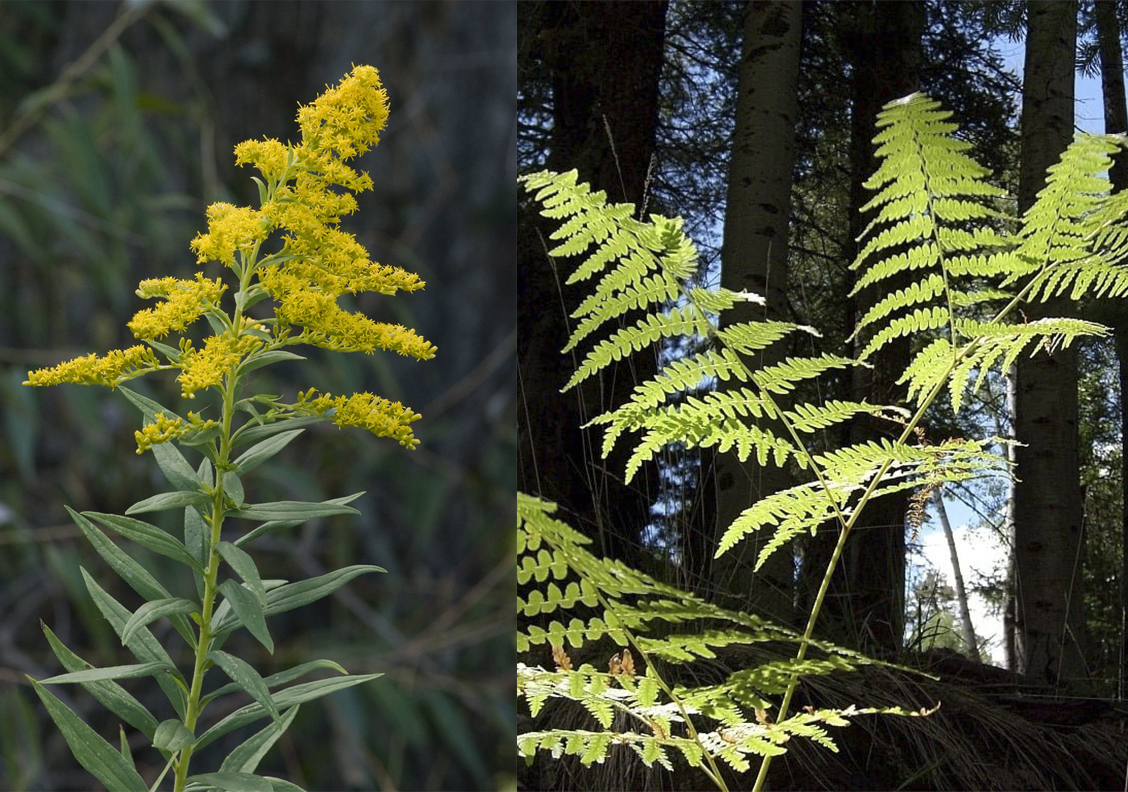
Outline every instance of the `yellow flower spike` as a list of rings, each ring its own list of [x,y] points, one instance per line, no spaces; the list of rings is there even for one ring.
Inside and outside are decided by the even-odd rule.
[[[24,385],[37,386],[47,386],[66,383],[103,385],[112,388],[146,371],[159,370],[160,364],[152,350],[146,346],[137,345],[124,350],[112,350],[102,358],[93,353],[61,363],[54,367],[30,371]]]
[[[171,277],[141,281],[137,290],[138,295],[145,298],[161,297],[167,300],[153,308],[147,308],[138,312],[127,325],[136,338],[160,339],[172,331],[181,332],[203,314],[208,304],[216,304],[227,287],[220,279],[208,280],[198,273],[195,280],[179,280]]]
[[[341,80],[338,86],[329,88],[311,104],[299,108],[298,119],[304,146],[311,151],[334,150],[341,159],[348,159],[366,152],[379,142],[379,133],[385,126],[388,114],[388,100],[377,71],[373,66],[354,66],[352,72]]]
[[[299,403],[294,406],[298,413],[315,413],[329,418],[339,427],[353,426],[364,429],[379,437],[390,437],[409,449],[413,449],[420,443],[412,434],[410,424],[422,417],[403,405],[369,393],[361,393],[336,397],[326,394],[313,398],[314,388],[305,394],[299,394]]]

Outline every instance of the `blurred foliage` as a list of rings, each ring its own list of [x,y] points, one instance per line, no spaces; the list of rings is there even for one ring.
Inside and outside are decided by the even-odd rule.
[[[439,357],[425,365],[378,356],[311,355],[309,361],[277,367],[263,388],[291,395],[300,382],[334,393],[369,390],[409,405],[425,417],[414,427],[423,444],[416,452],[329,426],[311,429],[248,482],[254,500],[331,498],[364,489],[359,519],[322,519],[264,541],[263,574],[298,580],[346,563],[376,563],[390,573],[357,580],[323,603],[275,617],[276,653],[256,655],[263,674],[318,656],[334,656],[353,673],[384,672],[386,677],[305,708],[262,768],[310,789],[488,789],[512,787],[515,752],[513,677],[514,376],[515,20],[508,4],[138,1],[122,3],[8,0],[0,8],[0,582],[0,790],[90,789],[91,779],[74,762],[23,678],[58,672],[38,621],[96,666],[120,662],[122,647],[81,586],[80,565],[129,607],[140,604],[83,541],[62,506],[116,513],[165,487],[152,459],[135,455],[132,436],[140,418],[122,398],[99,389],[68,386],[35,392],[21,386],[28,369],[132,342],[124,323],[143,304],[132,292],[141,278],[194,273],[188,242],[204,225],[203,207],[216,199],[245,204],[255,185],[232,164],[231,145],[247,137],[293,138],[295,106],[360,62],[379,67],[392,101],[390,125],[380,146],[360,162],[377,184],[347,224],[377,260],[421,273],[428,289],[406,300],[359,299],[359,306],[376,318],[410,324],[438,346]],[[59,692],[102,735],[113,741],[118,724],[82,690]],[[242,730],[200,756],[202,773],[241,740]],[[162,700],[141,680],[126,686],[159,714]],[[178,389],[157,377],[150,395],[175,406]],[[141,560],[164,580],[182,570],[148,554]],[[137,752],[138,769],[151,780],[160,770],[159,756]]]

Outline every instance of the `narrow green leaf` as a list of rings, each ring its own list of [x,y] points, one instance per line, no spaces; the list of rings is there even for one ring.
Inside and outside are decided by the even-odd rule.
[[[235,544],[241,547],[267,533],[278,530],[294,527],[304,522],[304,518],[292,520],[272,520],[264,523],[250,532],[235,540]],[[345,505],[360,497],[364,493],[358,493],[327,501],[326,503]]]
[[[132,390],[126,387],[118,385],[117,390],[122,394],[141,411],[147,422],[153,422],[157,413],[161,413],[170,418],[180,417],[172,410],[151,399],[147,398]]]
[[[232,499],[237,508],[242,508],[245,501],[245,495],[243,486],[239,475],[234,471],[229,471],[223,474],[222,480],[225,494]]]
[[[178,492],[162,493],[143,500],[134,504],[125,511],[126,515],[201,505],[209,501],[209,496],[201,492],[176,491]]]
[[[274,702],[280,710],[285,709],[382,676],[382,674],[341,677],[300,684],[274,694]],[[197,740],[196,749],[201,749],[217,738],[233,730],[266,716],[266,712],[260,704],[254,703],[245,706],[227,716],[208,730]]]
[[[39,684],[63,684],[93,682],[120,679],[127,679],[162,674],[174,667],[162,663],[151,663],[135,664],[102,668],[94,668],[63,674],[40,680]]]
[[[156,341],[152,339],[145,339],[145,343],[166,356],[172,363],[180,363],[180,351],[173,347]]]
[[[135,765],[125,732],[123,726],[119,723],[119,734],[120,752],[122,757],[131,768],[135,769]]]
[[[278,453],[293,440],[305,430],[302,429],[295,429],[282,432],[256,444],[235,460],[234,464],[244,473],[249,472]]]
[[[288,611],[320,599],[332,593],[355,578],[365,573],[378,572],[383,573],[388,571],[376,565],[351,565],[314,578],[282,586],[268,593],[267,616]]]
[[[264,680],[254,668],[241,659],[222,651],[214,650],[207,655],[213,662],[221,668],[236,685],[263,706],[277,724],[280,719],[280,714],[272,699]]]
[[[251,556],[230,542],[223,541],[216,546],[216,550],[232,569],[236,572],[259,601],[264,608],[267,602],[265,590],[261,580],[259,572]]]
[[[158,724],[156,718],[135,698],[113,681],[80,683],[83,687],[112,712],[151,739]],[[60,662],[67,671],[81,671],[90,666],[82,658],[67,648],[45,624],[41,624],[48,641]]]
[[[244,373],[278,362],[286,360],[305,360],[306,358],[297,354],[283,350],[272,350],[258,355],[243,363],[240,367],[240,373]]]
[[[283,779],[279,779],[268,775],[266,779],[270,781],[273,792],[306,792],[302,788],[293,783]]]
[[[111,790],[118,792],[149,792],[148,787],[135,769],[131,767],[117,750],[87,725],[73,712],[36,681],[28,677],[39,697],[63,735],[74,756],[84,768]]]
[[[267,648],[268,652],[273,653],[273,643],[266,626],[263,607],[252,592],[238,584],[233,579],[229,579],[220,584],[219,588],[240,623],[247,628],[255,638]]]
[[[179,751],[193,744],[195,736],[182,721],[174,719],[168,719],[159,724],[153,739],[153,744],[155,748],[172,752]]]
[[[99,586],[85,568],[80,567],[88,590],[96,605],[120,637],[125,625],[132,614]],[[161,645],[146,628],[138,628],[133,636],[126,645],[139,661],[161,663],[176,668],[170,657]],[[177,673],[178,680],[167,674],[160,674],[155,677],[179,716],[185,718],[187,702],[183,678]]]
[[[282,716],[281,720],[268,726],[249,738],[229,753],[222,763],[220,770],[224,771],[252,773],[257,769],[258,764],[283,733],[289,728],[300,707],[296,705],[287,710]]]
[[[125,624],[121,637],[123,645],[131,639],[137,628],[146,626],[157,619],[175,614],[185,615],[199,612],[201,607],[197,602],[180,598],[164,598],[147,602],[138,608]]]
[[[228,515],[235,518],[265,520],[305,520],[342,514],[359,514],[360,512],[353,508],[329,501],[319,502],[278,501],[264,504],[249,505]],[[357,498],[364,493],[357,493]]]
[[[284,431],[288,431],[322,422],[326,419],[319,416],[302,416],[286,418],[262,425],[247,424],[236,431],[232,440],[232,446],[236,447],[250,443],[255,443]]]
[[[264,612],[267,616],[288,611],[320,599],[332,593],[359,575],[371,572],[387,572],[383,568],[372,565],[353,565],[307,580],[284,585],[267,592],[267,605]],[[234,628],[236,621],[230,614],[217,612],[213,621],[217,635]]]
[[[107,513],[84,512],[85,516],[94,519],[125,537],[150,550],[192,567],[201,572],[205,569],[196,558],[188,552],[184,545],[177,539],[158,527],[144,521]]]
[[[148,600],[167,598],[171,595],[155,578],[136,561],[119,548],[91,521],[66,506],[68,512],[98,553],[123,580],[140,595]],[[195,634],[188,621],[182,616],[174,615],[170,620],[177,631],[192,648],[196,646]]]
[[[189,777],[189,781],[205,784],[212,789],[222,790],[226,792],[273,792],[273,787],[270,781],[266,778],[247,773],[227,772],[202,774]]]
[[[185,549],[195,558],[202,568],[207,562],[209,552],[210,532],[203,518],[195,508],[187,507],[184,511],[184,539]],[[198,596],[202,601],[204,589],[204,581],[202,573],[193,568],[193,576],[196,582]]]
[[[263,680],[268,688],[273,688],[293,681],[315,670],[324,669],[330,669],[335,670],[342,674],[347,674],[346,670],[338,664],[329,660],[322,659],[305,663],[267,677]],[[202,704],[206,704],[219,697],[240,689],[233,683],[229,683],[215,690],[202,699]]]

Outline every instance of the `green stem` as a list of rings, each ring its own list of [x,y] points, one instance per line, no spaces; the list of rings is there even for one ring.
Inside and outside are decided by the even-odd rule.
[[[223,478],[227,468],[231,450],[231,428],[234,409],[234,383],[232,377],[228,377],[221,387],[223,399],[222,430],[220,435],[212,503],[210,550],[204,577],[204,586],[199,637],[196,648],[191,686],[189,691],[185,724],[188,729],[194,732],[198,718],[202,711],[201,699],[203,679],[207,671],[207,659],[215,637],[211,624],[218,587],[218,573],[221,559],[216,547],[221,540],[222,527],[225,512]],[[193,747],[189,746],[181,751],[176,764],[174,792],[184,792]]]

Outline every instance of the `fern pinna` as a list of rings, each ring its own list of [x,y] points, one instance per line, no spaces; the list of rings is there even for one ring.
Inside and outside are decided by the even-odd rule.
[[[573,316],[577,323],[566,351],[589,346],[566,390],[618,360],[670,339],[694,338],[700,351],[670,362],[653,378],[636,386],[628,401],[591,421],[604,428],[603,454],[628,435],[633,437],[627,480],[668,443],[735,452],[743,462],[755,454],[759,464],[791,465],[808,475],[807,481],[752,503],[721,535],[716,555],[727,552],[753,530],[771,531],[757,563],[801,533],[837,529],[837,542],[801,637],[777,705],[732,694],[739,680],[701,692],[666,686],[651,661],[691,662],[709,653],[683,650],[700,636],[649,637],[647,619],[624,620],[614,600],[640,578],[618,565],[572,564],[577,534],[546,531],[548,508],[520,499],[524,539],[523,583],[568,569],[579,578],[563,593],[555,583],[518,601],[523,614],[557,613],[578,602],[603,610],[601,626],[581,620],[530,628],[518,637],[523,650],[547,641],[559,650],[566,638],[574,647],[602,636],[637,649],[654,680],[643,693],[588,672],[522,666],[520,687],[535,710],[552,696],[581,700],[604,731],[538,733],[521,737],[525,756],[539,746],[599,761],[616,742],[632,746],[646,762],[662,761],[664,746],[676,747],[689,762],[707,765],[723,788],[715,758],[742,770],[744,753],[761,754],[760,787],[772,756],[785,748],[771,736],[786,733],[789,709],[799,678],[812,669],[807,658],[816,620],[848,536],[869,500],[895,491],[927,491],[946,483],[1006,470],[995,439],[949,439],[934,446],[919,440],[919,422],[944,389],[957,412],[969,386],[978,388],[989,371],[1006,369],[1020,354],[1106,332],[1102,326],[1070,317],[1025,321],[1018,309],[1028,303],[1063,296],[1128,294],[1128,231],[1122,222],[1128,199],[1109,195],[1104,172],[1122,141],[1114,136],[1081,136],[1049,172],[1046,187],[1018,224],[1008,215],[1005,193],[990,183],[938,103],[919,93],[888,104],[878,118],[878,169],[866,185],[876,193],[865,209],[875,213],[861,240],[856,291],[906,272],[912,283],[876,302],[860,319],[855,333],[864,339],[857,361],[833,355],[795,357],[755,370],[750,356],[809,328],[780,321],[740,322],[717,329],[716,315],[743,300],[760,300],[754,294],[686,287],[699,265],[679,219],[636,219],[629,204],[609,204],[570,173],[537,172],[522,179],[544,216],[562,221],[549,256],[581,259],[567,282],[596,281]],[[911,409],[848,401],[802,402],[782,407],[777,397],[830,370],[865,364],[883,345],[910,336],[917,350],[903,376]],[[899,425],[898,437],[819,452],[813,435],[867,413]],[[608,708],[628,711],[649,728],[645,740],[609,730]],[[781,629],[722,615],[741,628],[714,643],[755,640]],[[651,590],[658,602],[707,608],[687,593]],[[715,718],[725,731],[719,742],[704,736],[720,732],[693,725],[696,718]],[[732,387],[698,396],[691,394],[709,379],[730,382]],[[532,551],[526,542],[537,524],[541,543],[556,549]],[[659,691],[669,697],[661,720],[655,720]],[[668,604],[646,611],[653,619],[668,611]],[[848,666],[857,658],[829,652]],[[795,731],[829,743],[829,736]],[[672,622],[708,617],[683,614]],[[821,716],[829,724],[847,713]]]

